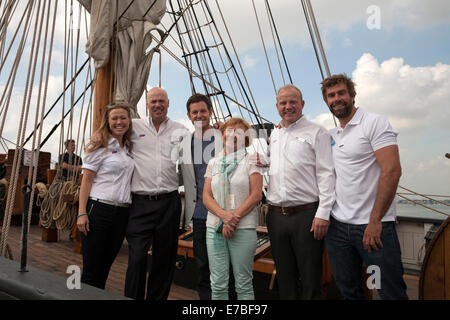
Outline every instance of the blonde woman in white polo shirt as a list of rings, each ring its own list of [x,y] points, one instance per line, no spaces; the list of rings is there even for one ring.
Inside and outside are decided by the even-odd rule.
[[[79,198],[79,212],[77,220],[77,226],[81,233],[83,262],[82,282],[99,288],[104,289],[110,268],[122,245],[125,235],[131,202],[130,184],[134,168],[134,161],[131,155],[132,145],[130,138],[132,124],[131,123],[130,109],[127,105],[117,104],[108,106],[97,134],[101,140],[100,144],[87,146],[83,166],[83,176]]]
[[[206,224],[207,228],[206,239],[210,272],[211,287],[213,300],[228,300],[229,266],[231,260],[235,283],[235,288],[238,300],[254,300],[254,293],[252,281],[253,259],[256,248],[257,238],[256,230],[257,224],[257,212],[255,207],[262,197],[262,170],[251,163],[245,147],[251,142],[248,133],[250,126],[245,120],[238,118],[231,118],[221,127],[224,143],[224,151],[210,161],[206,170],[203,197],[203,202],[208,211]]]

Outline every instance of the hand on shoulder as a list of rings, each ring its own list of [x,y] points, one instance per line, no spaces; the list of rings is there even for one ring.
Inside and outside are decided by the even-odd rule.
[[[257,152],[256,152],[252,154],[251,154],[249,158],[250,163],[258,167],[265,168],[269,166],[269,165],[265,160],[264,155],[261,154]]]

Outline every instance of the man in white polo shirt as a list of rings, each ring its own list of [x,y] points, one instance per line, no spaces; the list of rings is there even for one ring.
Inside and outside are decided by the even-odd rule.
[[[146,300],[164,300],[168,297],[173,277],[178,243],[178,234],[181,210],[181,201],[178,191],[179,181],[173,154],[177,154],[177,149],[183,135],[187,134],[187,129],[181,124],[171,120],[167,117],[169,102],[167,91],[156,87],[150,90],[147,95],[147,107],[150,117],[141,119],[133,119],[132,125],[133,129],[131,139],[134,145],[133,152],[135,163],[135,168],[131,184],[132,202],[126,236],[129,249],[129,258],[125,284],[125,296],[139,300],[144,299],[145,295],[147,268],[147,252],[152,244],[152,261],[149,271]]]
[[[374,283],[382,299],[407,299],[405,283],[403,279],[403,271],[400,248],[395,226],[396,215],[394,199],[401,173],[399,155],[396,137],[398,133],[394,131],[389,122],[385,117],[355,107],[355,90],[353,81],[344,74],[331,76],[322,82],[322,91],[323,97],[330,110],[338,119],[340,125],[330,131],[333,138],[332,148],[336,177],[336,200],[331,213],[331,223],[325,240],[335,280],[343,299],[365,299],[363,277],[363,263],[380,274],[380,283]]]

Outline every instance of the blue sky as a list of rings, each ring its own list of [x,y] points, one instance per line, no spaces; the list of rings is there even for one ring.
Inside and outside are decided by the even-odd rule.
[[[403,172],[401,185],[421,193],[450,195],[450,160],[443,157],[450,149],[450,113],[449,109],[450,89],[450,2],[445,0],[379,0],[341,1],[311,0],[332,73],[345,73],[353,78],[357,85],[357,105],[369,111],[384,114],[399,133],[399,142]],[[302,91],[306,102],[304,113],[310,119],[331,129],[334,125],[320,92],[321,78],[299,0],[269,0],[294,82]],[[256,102],[261,115],[276,123],[280,120],[275,107],[275,96],[264,55],[251,0],[218,0]],[[189,78],[185,69],[163,50],[162,61],[162,85],[168,91],[170,100],[169,117],[187,124],[185,102],[190,95]],[[58,24],[49,85],[48,103],[53,102],[61,92],[63,81],[64,14],[62,4],[58,12]],[[255,0],[277,87],[283,85],[276,59],[263,0]],[[24,61],[11,102],[16,105],[21,105],[26,70]],[[366,21],[372,16],[366,11],[373,4],[380,10],[380,30],[369,30]],[[3,136],[16,141],[18,113],[10,115]],[[217,0],[207,0],[230,53],[232,50],[221,20],[217,14]],[[147,86],[152,87],[158,84],[158,59],[155,59]],[[60,119],[62,106],[58,105],[57,111],[49,117],[43,134],[49,131],[53,124]],[[44,149],[52,153],[54,160],[58,152],[58,140],[54,136]],[[180,51],[169,38],[165,44],[180,56]],[[8,73],[3,70],[0,76],[0,89],[5,85]],[[138,106],[141,116],[145,116],[145,105],[142,98]],[[84,85],[84,78],[78,82],[76,98]],[[167,16],[163,18],[163,25],[169,27],[172,20]],[[86,60],[86,54],[80,50],[79,62]],[[82,27],[81,47],[85,43],[84,31]],[[27,53],[22,59],[28,61]],[[13,19],[12,26],[19,20]],[[65,109],[70,101],[68,96]],[[236,65],[236,56],[232,53]]]
[[[318,0],[312,2],[332,74],[344,72],[353,77],[357,84],[357,105],[363,108],[386,115],[399,133],[399,140],[403,170],[401,185],[421,193],[450,195],[450,160],[444,158],[444,153],[449,152],[450,132],[448,103],[450,96],[450,43],[448,39],[450,28],[450,4],[445,1],[385,1],[340,1],[336,3]],[[299,1],[284,0],[271,3],[274,14],[295,85],[301,88],[306,102],[304,112],[307,117],[329,128],[333,126],[328,110],[321,97],[320,86],[321,78]],[[261,115],[277,123],[279,118],[275,108],[275,96],[257,29],[251,1],[219,1],[230,31],[240,59],[249,62],[245,70]],[[185,99],[178,85],[172,83],[173,78],[180,78],[181,69],[169,60],[163,67],[165,73],[163,82],[171,98],[170,116],[174,119],[185,119],[184,103]],[[381,26],[380,30],[369,30],[366,23],[370,15],[365,11],[369,5],[376,5],[380,8]],[[278,87],[282,85],[276,62],[270,34],[266,31],[265,39]],[[265,13],[261,1],[255,1],[261,22]],[[215,2],[210,1],[213,12]]]

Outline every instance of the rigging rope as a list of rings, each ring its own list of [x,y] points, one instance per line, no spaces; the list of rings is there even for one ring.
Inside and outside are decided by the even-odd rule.
[[[227,34],[233,49],[235,55],[239,65],[241,72],[243,76],[253,102],[254,106],[250,104],[253,113],[257,114],[256,120],[260,126],[261,124],[264,129],[264,125],[259,122],[259,119],[263,119],[260,114],[258,109],[251,89],[244,71],[240,60],[233,42],[228,28],[223,15],[219,4],[217,0],[215,0],[218,9],[223,23]],[[222,38],[221,41],[223,42]],[[208,9],[207,5],[206,6]]]
[[[24,116],[28,114],[29,105],[26,105],[26,100],[29,88],[29,84],[30,72],[32,64],[32,59],[34,51],[35,43],[38,22],[39,20],[37,15],[36,18],[30,58],[30,62],[26,81],[25,92],[23,99],[22,109],[20,115],[17,139],[17,144],[20,148],[15,150],[13,164],[11,174],[12,180],[9,187],[8,194],[16,194],[18,179],[18,175],[20,164],[22,159],[23,139],[20,141],[25,126],[26,129],[27,118]],[[9,228],[14,202],[13,197],[8,197],[5,209],[5,219],[2,231],[2,237],[0,241],[0,256],[5,255],[6,245],[6,239],[8,238]],[[25,33],[24,31],[24,35],[22,38],[22,45],[24,45]],[[3,118],[2,128],[0,129],[0,135],[2,131],[5,118]],[[17,71],[18,64],[17,63],[15,70],[14,78]],[[37,12],[39,12],[40,4],[39,2]],[[11,95],[8,96],[8,106]],[[28,19],[32,13],[30,9]],[[6,117],[6,112],[3,116]]]
[[[268,16],[270,29],[275,50],[278,63],[278,64],[280,68],[280,73],[283,81],[283,85],[287,84],[286,83],[281,63],[279,54],[278,49],[275,38],[273,21],[271,23],[270,20],[270,14],[267,0],[265,2],[266,12]]]
[[[273,25],[274,29],[277,39],[284,62],[286,70],[288,74],[290,81],[291,84],[293,84],[293,81],[290,72],[287,62],[281,42],[276,25],[273,17],[271,8],[268,0],[265,0],[266,5],[270,16],[271,21]]]
[[[218,77],[217,73],[210,55],[208,46],[203,35],[202,29],[200,28],[198,20],[193,7],[192,6],[193,16],[188,10],[187,15],[191,25],[190,29],[194,31],[193,32],[194,38],[197,44],[197,47],[199,51],[201,61],[204,66],[204,70],[203,71],[200,65],[201,74],[208,79],[210,83],[214,83],[213,74],[215,77],[216,81],[219,91],[213,92],[209,95],[211,99],[216,102],[215,104],[218,114],[220,110],[222,121],[225,121],[227,117],[231,117],[231,111],[226,100],[224,100],[228,114],[226,117],[220,104],[218,95],[220,95],[223,91],[221,83]],[[208,65],[208,61],[206,56],[208,56],[211,65],[212,73]],[[203,48],[205,49],[200,50],[202,46],[200,39],[200,37],[203,41]],[[192,16],[196,17],[194,22],[194,20]]]
[[[315,34],[319,48],[325,68],[328,77],[331,76],[330,68],[329,67],[325,52],[323,47],[322,42],[320,35],[312,6],[310,0],[301,0],[306,2],[307,10],[309,13],[309,17],[311,21]]]
[[[409,189],[405,188],[401,186],[397,186],[400,188],[406,190],[414,195],[417,195],[426,198],[426,199],[435,201],[435,202],[446,206],[450,206],[450,204],[437,200],[433,199],[426,195],[420,194]],[[396,194],[400,196],[403,193],[398,193]]]
[[[211,24],[215,25],[214,21],[212,19],[212,23],[209,23],[208,26],[214,42],[214,45],[209,45],[209,48],[215,48],[217,51],[219,57],[222,64],[222,66],[225,71],[223,72],[226,76],[228,81],[228,83],[231,89],[235,100],[237,100],[237,97],[229,75],[228,73],[230,70],[233,71],[233,75],[235,76],[234,71],[234,67],[230,60],[230,66],[228,69],[225,65],[225,63],[221,52],[219,46],[223,46],[223,43],[218,44],[216,38],[212,29]],[[208,20],[208,18],[204,7],[204,3],[202,1],[202,10],[206,19]],[[242,118],[244,118],[241,108],[238,108]],[[245,102],[243,95],[241,95],[243,101]],[[252,113],[248,112],[250,118],[251,118],[251,114]],[[217,33],[217,28],[216,31]]]
[[[40,1],[38,5],[35,16],[31,13],[35,10],[35,6],[27,6],[27,17],[17,55],[10,74],[10,81],[6,91],[10,91],[3,109],[1,132],[3,131],[13,86],[28,33],[31,29],[31,20],[35,18],[33,37],[24,94],[18,129],[18,133],[11,174],[11,181],[8,194],[15,194],[18,181],[18,171],[21,167],[22,151],[26,142],[24,142],[30,107],[34,81],[38,65],[41,67],[40,74],[33,134],[29,138],[33,138],[31,150],[36,151],[31,153],[31,164],[38,163],[40,148],[39,148],[42,132],[50,70],[58,1],[55,0],[53,22],[49,48],[47,57],[47,42],[51,9],[51,0],[48,3],[47,15],[45,13],[47,0],[43,0],[42,10]],[[28,172],[28,185],[32,185],[29,209],[28,221],[23,222],[30,225],[35,186],[40,191],[36,203],[42,205],[40,215],[42,225],[48,227],[53,224],[60,228],[69,228],[74,225],[77,211],[76,205],[59,201],[65,195],[60,192],[72,194],[76,202],[78,198],[78,185],[72,181],[62,182],[57,179],[46,194],[40,183],[36,184],[38,165],[30,165]],[[9,228],[15,197],[8,197],[4,223],[2,228],[0,248],[0,255],[8,254],[9,248],[6,242],[8,236]],[[73,70],[77,68],[78,55],[74,60],[72,52],[65,51],[65,70],[64,79],[66,79],[68,63],[70,53],[72,58],[71,66]],[[42,31],[45,23],[42,62],[38,64]],[[74,97],[74,85],[75,77],[72,70],[72,82],[66,88],[72,84],[71,97],[72,105]],[[68,136],[73,129],[73,115],[71,115],[70,124],[68,128]],[[85,94],[90,85],[86,85],[83,95],[83,105],[81,115],[83,111]],[[43,81],[45,60],[47,62],[46,79]],[[66,43],[73,43],[74,37],[69,34],[69,41],[66,37]],[[49,215],[52,210],[57,219],[53,222],[53,218]],[[80,134],[81,116],[77,136],[77,140]],[[86,84],[91,73],[87,72]],[[39,126],[39,133],[36,142],[36,134]],[[57,202],[52,203],[58,193]],[[77,38],[77,49],[79,42],[79,32]],[[86,112],[86,121],[90,113]],[[60,211],[69,211],[66,215]],[[44,94],[41,102],[41,93]],[[37,124],[40,116],[41,122]],[[91,91],[91,103],[92,101],[92,89]],[[2,99],[6,96],[4,92]],[[45,87],[42,93],[42,86]],[[34,148],[37,143],[38,147]],[[81,16],[80,12],[79,21]]]
[[[254,1],[255,0],[252,0],[253,7],[256,19],[259,32],[261,40],[265,55],[267,64],[268,66],[269,72],[272,82],[273,88],[276,96],[277,92],[277,89],[273,75],[268,56],[264,39],[262,32],[261,27],[259,20],[258,15]]]
[[[0,72],[1,72],[6,61],[8,57],[10,50],[12,47],[22,24],[23,20],[27,14],[27,9],[26,7],[17,27],[13,37],[7,50],[5,54],[3,54],[2,55],[3,60],[0,67]],[[6,44],[6,33],[7,29],[6,26],[2,26],[4,29],[3,33],[5,34],[1,37],[1,48],[2,46],[1,52],[3,53],[4,49],[4,45]],[[30,2],[28,2],[27,7],[29,6]]]
[[[8,111],[14,85],[19,65],[23,52],[25,46],[25,42],[28,36],[28,33],[32,26],[29,23],[31,16],[31,12],[34,11],[35,6],[29,6],[27,14],[27,18],[23,32],[22,36],[12,68],[11,72],[9,73],[9,77],[4,91],[1,99],[0,100],[0,105],[3,105],[3,100],[7,94],[7,97],[2,112],[2,117],[3,115],[2,122],[0,128],[0,136],[2,136],[5,123],[6,119],[6,115]]]
[[[426,208],[430,210],[447,216],[450,217],[450,213],[446,213],[442,211],[426,206],[425,205],[415,201],[415,200],[410,199],[400,194],[398,194],[396,195],[402,198],[412,202],[417,205],[419,205]]]
[[[164,49],[168,54],[184,67],[190,72],[192,72],[195,76],[205,80],[206,83],[210,86],[216,90],[220,90],[217,88],[212,84],[195,71],[193,70],[182,61],[169,49],[163,44],[161,43],[159,39],[152,35],[153,40],[159,42],[160,47]],[[244,109],[248,111],[254,112],[253,111],[247,108],[238,101],[234,99],[226,94],[223,95],[228,98],[228,99]],[[259,115],[259,119],[263,120],[269,123],[273,123],[271,121]]]
[[[32,191],[30,197],[28,208],[28,230],[31,223],[31,219],[34,200],[35,188],[39,158],[40,148],[35,148],[36,142],[35,136],[33,136],[32,149],[31,164],[37,164],[29,166],[28,179],[27,185],[31,185]],[[39,82],[38,97],[36,107],[36,113],[34,127],[34,131],[36,131],[39,117],[39,111],[41,100],[41,93],[43,81],[45,60],[46,56],[49,21],[51,10],[51,1],[48,1],[48,7],[46,25],[45,35],[44,40],[44,46],[42,56],[41,66],[41,70]],[[48,61],[46,85],[48,82],[48,77],[49,71],[52,52],[52,44],[53,46],[52,38],[51,45],[49,51],[49,56]],[[45,110],[45,99],[42,105],[41,118]],[[39,136],[37,143],[39,147],[41,136]],[[54,30],[54,22],[52,30]],[[54,15],[54,19],[57,17]],[[36,56],[36,62],[38,57]],[[52,33],[53,38],[54,33]],[[45,88],[47,89],[47,84]],[[25,135],[25,129],[24,132]]]

